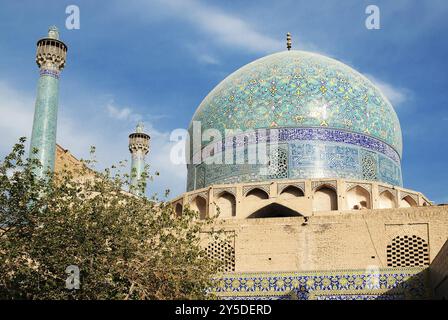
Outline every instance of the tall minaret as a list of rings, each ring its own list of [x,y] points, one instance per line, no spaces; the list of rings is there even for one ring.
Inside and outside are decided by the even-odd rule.
[[[64,67],[66,60],[67,47],[63,42],[59,40],[59,33],[57,27],[53,26],[49,28],[48,37],[41,39],[37,42],[37,47],[36,62],[40,69],[40,76],[38,82],[37,95],[35,105],[35,109],[31,141],[30,146],[30,158],[38,159],[43,166],[40,168],[36,168],[34,172],[38,177],[43,178],[46,170],[53,171],[55,162],[58,101],[59,77],[61,71]],[[35,149],[37,149],[37,153],[33,153]]]
[[[141,177],[145,169],[145,157],[149,150],[149,144],[150,136],[143,132],[144,128],[141,122],[136,126],[136,132],[129,135],[129,149],[131,153],[132,158],[131,163],[131,173],[130,192],[140,196],[144,195],[145,191],[143,187],[139,188],[139,183],[142,183]]]

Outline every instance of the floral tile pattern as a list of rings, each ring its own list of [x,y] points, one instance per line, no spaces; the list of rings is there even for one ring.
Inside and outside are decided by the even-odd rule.
[[[275,273],[260,273],[246,274],[232,273],[226,274],[219,278],[214,279],[213,286],[210,291],[223,299],[301,299],[332,300],[346,300],[401,299],[425,299],[430,297],[427,268],[389,268],[375,272],[360,270],[323,271],[307,272]]]
[[[377,180],[401,186],[401,172],[402,136],[398,118],[392,106],[384,96],[369,80],[353,69],[338,61],[317,54],[299,51],[287,51],[270,55],[248,64],[230,75],[214,88],[202,102],[193,117],[192,121],[200,121],[202,133],[208,129],[218,129],[224,138],[227,129],[239,130],[280,129],[279,140],[289,144],[289,178],[315,178],[314,171],[329,174],[318,178],[336,177],[361,179],[365,176],[370,180]],[[202,163],[198,169],[198,165],[189,165],[188,190],[204,187],[212,183],[225,183],[268,180],[269,176],[259,177],[253,167],[234,165],[233,169],[226,166],[214,165],[214,170],[201,169]],[[325,168],[297,167],[291,166],[291,162],[295,163],[308,160],[292,156],[291,143],[299,141],[306,148],[311,148],[309,142],[319,142],[323,149],[327,151],[326,144],[332,145],[330,149],[337,143],[336,152],[341,151],[340,158],[333,150],[322,154],[324,158],[332,157],[327,163],[337,165],[338,161],[349,161],[350,170],[335,170],[330,166]],[[221,176],[203,180],[204,170],[212,172],[218,168]],[[222,151],[229,146],[229,141],[214,141],[208,144],[219,144],[215,150]],[[372,152],[373,157],[363,156],[365,149]],[[196,171],[200,171],[199,184],[195,181]],[[232,147],[239,148],[238,142],[230,141]],[[258,139],[248,139],[254,143],[258,143]]]

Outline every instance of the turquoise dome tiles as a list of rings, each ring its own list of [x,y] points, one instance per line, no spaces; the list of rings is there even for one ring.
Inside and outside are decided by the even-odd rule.
[[[224,129],[240,129],[244,130],[261,128],[284,127],[325,127],[347,130],[368,135],[385,142],[394,148],[401,156],[402,148],[402,139],[399,121],[391,104],[373,84],[358,72],[338,61],[317,54],[299,51],[286,51],[267,56],[248,64],[230,75],[214,88],[202,102],[193,117],[193,121],[201,121],[203,131],[209,128],[215,128],[224,132]]]
[[[286,51],[267,56],[248,64],[230,75],[211,91],[200,105],[194,115],[189,130],[192,137],[193,120],[199,124],[203,133],[210,128],[220,130],[223,139],[205,143],[201,142],[201,150],[194,149],[190,157],[193,163],[188,165],[187,190],[189,191],[215,184],[263,181],[279,179],[340,178],[380,181],[394,185],[402,186],[401,164],[402,148],[402,136],[398,118],[391,104],[373,84],[358,72],[338,61],[317,54],[298,51]],[[269,151],[280,156],[281,165],[275,166],[250,162],[223,163],[225,150],[232,149],[235,155],[247,155],[249,147],[257,145],[266,140]],[[261,131],[277,133],[278,145],[272,143],[262,135]],[[235,133],[229,137],[227,130],[231,130]],[[276,163],[273,158],[269,163]],[[208,150],[214,150],[209,155]]]
[[[35,174],[39,177],[43,178],[47,170],[53,171],[55,163],[56,143],[57,122],[58,104],[59,80],[59,72],[53,70],[43,69],[40,72],[40,77],[38,81],[37,94],[35,105],[35,109],[30,147],[30,157],[38,160],[42,166],[34,169]],[[32,153],[37,150],[36,154]]]

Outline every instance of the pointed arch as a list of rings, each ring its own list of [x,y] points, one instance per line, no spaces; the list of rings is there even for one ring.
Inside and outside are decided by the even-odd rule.
[[[324,184],[316,189],[314,193],[313,200],[313,211],[329,211],[338,210],[338,203],[337,194],[334,188],[331,186]]]
[[[248,199],[258,200],[262,200],[270,198],[267,192],[259,188],[255,188],[247,192],[247,193],[245,197]]]
[[[395,196],[388,190],[384,190],[386,191],[381,192],[379,196],[379,208],[382,209],[390,208],[394,208],[396,207],[395,202]]]
[[[218,196],[216,201],[216,205],[219,209],[220,215],[221,218],[225,218],[232,217],[236,216],[236,200],[235,196],[231,193],[226,191],[222,191]]]
[[[417,203],[411,196],[407,195],[401,199],[400,203],[400,207],[417,207]]]
[[[257,210],[247,217],[250,219],[253,218],[267,218],[286,217],[290,217],[303,216],[302,214],[298,212],[280,204],[276,203],[272,203],[262,208]]]
[[[299,188],[295,186],[291,185],[283,189],[280,193],[280,197],[285,198],[291,198],[302,197],[304,196],[304,192]]]
[[[198,212],[201,219],[205,219],[207,210],[207,200],[201,196],[197,195],[191,202],[191,209]]]
[[[358,209],[371,209],[371,197],[370,192],[363,187],[359,185],[356,185],[347,191],[346,198],[347,203],[347,207],[349,210]]]

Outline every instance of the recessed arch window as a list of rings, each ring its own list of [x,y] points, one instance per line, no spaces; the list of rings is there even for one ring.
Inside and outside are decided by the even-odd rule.
[[[177,203],[175,207],[175,212],[177,216],[181,216],[183,211],[183,208],[181,203]]]
[[[347,205],[348,209],[352,210],[353,209],[370,209],[371,207],[370,193],[364,188],[360,186],[355,186],[348,191],[346,195]]]
[[[332,188],[325,185],[319,188],[314,192],[313,201],[313,211],[327,211],[338,210],[337,197],[336,191]]]
[[[379,208],[382,209],[391,208],[395,208],[395,198],[393,194],[390,191],[386,190],[381,193],[380,192],[379,201]]]
[[[216,204],[219,209],[220,217],[224,218],[228,217],[232,217],[236,216],[236,200],[234,195],[230,193],[225,191],[220,194],[216,200]]]
[[[205,219],[206,215],[207,205],[207,200],[200,196],[196,196],[192,202],[191,203],[191,209],[198,212],[201,219]]]

